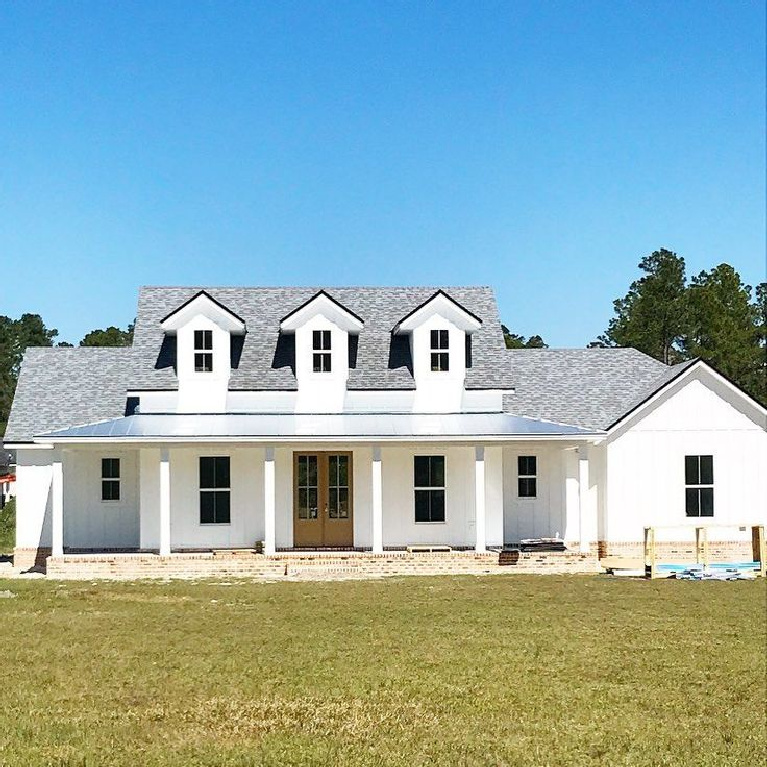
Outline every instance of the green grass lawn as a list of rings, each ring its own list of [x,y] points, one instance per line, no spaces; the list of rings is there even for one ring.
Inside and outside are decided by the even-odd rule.
[[[0,645],[3,687],[0,702],[0,765],[256,765],[260,764],[471,765],[756,765],[765,763],[766,591],[764,582],[699,583],[564,576],[495,576],[304,583],[170,584],[70,583],[24,580],[0,582],[18,597],[0,599]]]

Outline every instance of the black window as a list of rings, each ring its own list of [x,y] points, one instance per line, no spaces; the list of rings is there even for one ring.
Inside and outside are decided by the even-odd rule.
[[[200,496],[200,524],[230,524],[230,457],[200,457],[199,462]]]
[[[685,508],[687,517],[712,517],[714,512],[714,497],[713,456],[709,455],[694,455],[685,457]]]
[[[415,522],[445,522],[445,456],[414,456],[414,465]]]
[[[314,372],[331,372],[331,331],[327,330],[315,330],[313,333],[313,368]]]
[[[211,372],[213,368],[212,339],[212,330],[194,330],[194,363],[196,372]]]
[[[101,465],[101,497],[102,501],[120,501],[120,459],[116,458],[102,458]]]
[[[431,330],[430,338],[431,340],[431,371],[449,371],[449,334],[448,330]]]
[[[518,468],[518,497],[523,498],[537,498],[537,456],[518,456],[517,460]]]

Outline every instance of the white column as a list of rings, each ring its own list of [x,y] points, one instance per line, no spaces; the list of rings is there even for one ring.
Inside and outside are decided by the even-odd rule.
[[[382,507],[382,472],[381,447],[375,447],[373,451],[372,472],[372,513],[373,535],[373,554],[383,554],[383,530]]]
[[[275,449],[270,447],[265,449],[264,476],[264,510],[265,514],[264,551],[265,555],[274,555],[276,551],[276,485],[275,462]]]
[[[169,556],[171,551],[170,493],[170,471],[169,450],[163,447],[160,454],[160,543],[159,550],[161,556]]]
[[[475,551],[482,553],[486,551],[486,509],[485,486],[485,451],[484,447],[475,447],[475,524],[476,540]]]
[[[589,464],[587,447],[578,447],[578,494],[579,516],[579,552],[586,554],[590,552],[590,531],[587,524],[588,512],[589,470]]]
[[[63,556],[63,471],[62,456],[60,452],[56,451],[52,464],[52,479],[51,490],[52,512],[52,556],[57,557]]]

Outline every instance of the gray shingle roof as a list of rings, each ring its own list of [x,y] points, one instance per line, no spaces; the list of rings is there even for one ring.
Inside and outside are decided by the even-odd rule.
[[[509,350],[505,352],[507,376],[515,383],[515,393],[504,395],[504,409],[517,415],[547,419],[591,429],[606,429],[674,377],[692,362],[670,367],[634,349],[549,349]]]
[[[231,372],[230,390],[294,390],[297,382],[290,366],[275,361],[281,319],[313,297],[321,288],[212,288],[190,287],[145,287],[140,290],[134,342],[137,357],[135,373],[131,380],[131,389],[177,389],[177,381],[172,366],[157,367],[163,335],[159,322],[163,317],[202,289],[245,321],[247,332],[238,367]],[[434,287],[380,288],[361,287],[325,288],[332,298],[363,319],[365,324],[359,336],[356,366],[350,373],[349,389],[373,389],[414,388],[413,378],[404,356],[392,354],[391,330],[401,318],[431,297],[439,289]],[[486,287],[451,287],[442,289],[470,312],[482,319],[482,328],[474,335],[472,344],[473,366],[467,378],[467,388],[493,388],[505,385],[497,374],[496,355],[503,347],[503,336],[493,289]]]
[[[125,415],[127,382],[132,369],[132,350],[128,348],[88,347],[69,348],[31,347],[26,350],[5,435],[5,442],[28,442],[35,434],[69,426]]]
[[[473,367],[467,371],[467,388],[516,388],[504,397],[504,409],[512,414],[590,429],[606,429],[683,370],[688,363],[671,368],[633,349],[505,350],[496,302],[490,288],[445,288],[455,300],[483,320],[482,328],[475,334],[472,345]],[[31,348],[26,351],[5,438],[9,442],[26,442],[37,434],[123,416],[128,390],[177,388],[176,376],[162,351],[163,335],[158,322],[201,288],[147,288],[141,289],[133,348]],[[406,349],[391,345],[391,328],[414,307],[428,299],[436,288],[328,288],[330,295],[364,319],[365,326],[359,338],[356,367],[350,371],[349,389],[406,389],[414,386]],[[288,361],[277,349],[279,319],[316,293],[318,288],[209,288],[207,292],[245,320],[248,330],[237,369],[233,370],[230,385],[233,389],[296,389],[296,381]]]

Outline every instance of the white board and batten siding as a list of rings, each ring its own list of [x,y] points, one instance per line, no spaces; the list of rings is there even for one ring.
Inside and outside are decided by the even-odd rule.
[[[696,376],[679,387],[671,387],[637,420],[618,430],[607,442],[607,501],[605,519],[606,539],[613,542],[642,540],[644,526],[689,526],[699,524],[711,527],[714,538],[729,540],[750,539],[751,530],[739,530],[731,526],[767,523],[767,434],[764,427],[743,412],[742,399],[704,371],[701,377]],[[685,511],[685,459],[687,455],[713,455],[714,487],[714,517],[687,517]],[[659,540],[687,540],[692,534],[690,530],[671,529],[658,531]],[[717,525],[730,528],[717,530]]]

